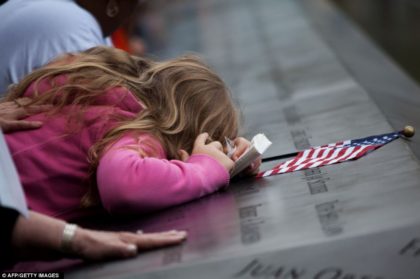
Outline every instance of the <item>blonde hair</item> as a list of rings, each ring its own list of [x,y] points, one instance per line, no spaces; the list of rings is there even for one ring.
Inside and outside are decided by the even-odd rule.
[[[106,148],[123,134],[131,131],[140,133],[145,132],[150,133],[161,142],[169,159],[179,159],[178,150],[183,149],[191,154],[195,139],[200,133],[207,132],[212,140],[224,142],[224,137],[233,138],[237,137],[239,122],[238,112],[233,103],[230,93],[222,80],[204,63],[196,56],[184,56],[161,62],[156,62],[143,58],[131,56],[123,51],[112,48],[102,47],[96,47],[76,55],[69,55],[66,62],[62,59],[35,71],[11,89],[6,99],[10,100],[22,96],[29,85],[33,83],[35,88],[35,94],[32,104],[54,104],[54,111],[58,111],[66,105],[78,105],[82,107],[87,107],[108,88],[115,87],[124,87],[131,91],[145,107],[134,119],[124,119],[115,127],[106,133],[103,138],[92,146],[89,153],[89,159],[95,171],[101,155]],[[52,85],[51,89],[41,94],[37,91],[37,85],[44,79],[49,80]],[[65,74],[68,81],[63,85],[56,85],[53,81],[54,77]]]

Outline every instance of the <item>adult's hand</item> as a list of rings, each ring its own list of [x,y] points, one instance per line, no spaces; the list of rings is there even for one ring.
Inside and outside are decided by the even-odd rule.
[[[164,246],[178,244],[185,240],[187,235],[185,231],[173,231],[158,233],[144,233],[116,232],[109,232],[86,229],[78,227],[70,241],[70,246],[64,251],[62,251],[63,231],[66,225],[64,221],[31,211],[28,217],[19,216],[14,227],[12,235],[12,244],[14,256],[18,259],[34,260],[55,259],[65,256],[80,258],[88,260],[100,260],[131,257],[137,255],[138,251],[143,250],[156,248]],[[64,256],[62,252],[66,252]]]
[[[22,119],[34,114],[35,114],[49,110],[52,107],[49,105],[33,105],[27,106],[32,100],[28,98],[20,98],[12,101],[0,103],[0,127],[5,133],[15,131],[17,130],[34,129],[38,128],[42,126],[42,122],[38,121],[32,121],[22,120]]]
[[[116,258],[126,258],[135,256],[140,250],[147,250],[160,247],[178,244],[185,240],[187,235],[185,231],[172,231],[156,233],[144,233],[140,232],[136,233],[124,232],[109,232],[97,231],[80,228],[78,228],[72,241],[72,249],[76,256],[88,260],[102,260]]]

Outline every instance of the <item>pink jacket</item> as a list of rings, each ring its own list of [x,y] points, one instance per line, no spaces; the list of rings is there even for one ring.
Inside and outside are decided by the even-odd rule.
[[[160,142],[149,134],[144,134],[135,137],[129,134],[125,135],[111,146],[100,159],[96,175],[99,192],[103,208],[97,209],[80,208],[80,201],[85,194],[88,186],[89,164],[87,159],[88,149],[115,125],[118,117],[134,117],[142,108],[130,91],[120,87],[107,90],[94,105],[88,108],[78,123],[68,122],[68,112],[78,108],[67,106],[58,115],[48,116],[43,113],[28,117],[28,120],[39,120],[45,123],[40,129],[7,133],[6,138],[19,174],[30,208],[41,213],[67,220],[77,219],[99,213],[104,210],[112,214],[138,214],[161,209],[189,201],[213,192],[229,183],[229,175],[225,168],[214,159],[206,155],[193,155],[185,162],[174,160],[167,160],[165,152]],[[147,154],[151,145],[158,153],[158,157],[143,157],[132,147],[139,147]],[[49,88],[48,82],[41,82],[39,88],[41,93]],[[29,97],[34,93],[31,85],[24,95]],[[64,83],[66,78],[58,77],[59,83]],[[69,129],[76,129],[77,132],[69,133]]]

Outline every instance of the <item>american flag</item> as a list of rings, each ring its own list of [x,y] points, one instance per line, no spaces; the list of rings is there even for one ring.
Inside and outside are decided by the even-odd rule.
[[[315,147],[299,152],[296,157],[290,160],[280,163],[270,170],[258,173],[257,177],[265,177],[273,175],[291,172],[334,164],[357,159],[378,148],[400,137],[400,132],[394,132],[392,133],[377,135],[359,139],[348,140]]]

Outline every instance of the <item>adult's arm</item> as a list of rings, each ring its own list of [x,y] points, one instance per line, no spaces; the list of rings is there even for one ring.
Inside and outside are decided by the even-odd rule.
[[[0,219],[2,223],[2,228],[0,231],[0,269],[6,267],[11,264],[13,260],[11,256],[12,252],[12,248],[11,243],[13,229],[18,218],[20,214],[15,210],[11,209],[2,207],[0,207]]]
[[[35,212],[30,212],[28,217],[19,216],[13,229],[11,244],[13,249],[14,257],[19,260],[26,259],[33,259],[40,260],[60,258],[64,256],[80,258],[90,260],[101,260],[113,258],[125,258],[135,256],[141,250],[151,249],[169,245],[177,244],[185,240],[187,234],[183,231],[172,231],[157,233],[150,233],[110,232],[90,230],[78,227],[75,232],[70,244],[69,251],[65,255],[61,250],[61,244],[63,236],[63,231],[66,224],[64,221],[46,216]]]

